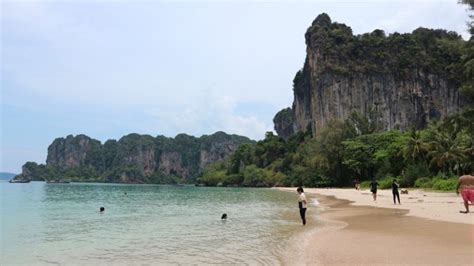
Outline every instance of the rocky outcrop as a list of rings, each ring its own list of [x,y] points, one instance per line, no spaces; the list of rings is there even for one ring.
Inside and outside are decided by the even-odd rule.
[[[92,155],[95,151],[95,149],[100,149],[100,141],[91,138],[85,135],[80,135],[75,136],[69,135],[65,138],[58,138],[54,140],[52,144],[48,148],[48,155],[46,161],[47,165],[58,166],[65,168],[77,167],[85,165],[87,163],[92,163],[89,161],[86,162],[86,159]]]
[[[229,135],[223,132],[216,132],[215,134],[198,138],[181,133],[174,138],[168,138],[163,136],[153,137],[148,135],[130,134],[117,141],[109,140],[102,145],[99,141],[84,135],[70,136],[55,139],[48,148],[47,165],[39,165],[30,161],[23,166],[22,173],[14,179],[19,180],[56,180],[65,179],[73,181],[96,181],[130,183],[165,183],[170,181],[169,177],[177,177],[191,180],[199,175],[206,166],[218,160],[222,160],[237,149],[240,144],[254,142],[247,138],[235,135]]]
[[[291,136],[296,133],[295,121],[293,111],[291,108],[285,108],[277,113],[273,119],[274,127],[274,128],[278,135],[284,138],[284,139],[288,139]]]
[[[130,134],[123,137],[118,141],[116,154],[113,160],[115,162],[115,166],[126,167],[133,167],[137,169],[142,175],[146,177],[150,176],[156,171],[157,161],[155,153],[156,147],[155,139],[151,136],[147,135]]]
[[[238,146],[243,143],[250,143],[245,141],[241,136],[234,135],[230,136],[223,132],[217,132],[213,135],[204,137],[200,147],[199,160],[199,165],[200,169],[204,169],[209,165],[214,162],[222,160],[230,154],[237,150]],[[238,142],[234,141],[238,139]]]
[[[430,121],[459,112],[464,107],[473,105],[458,91],[462,74],[462,54],[465,43],[460,36],[453,32],[420,28],[409,34],[393,34],[388,37],[380,30],[358,36],[354,36],[350,27],[343,24],[333,23],[327,14],[320,14],[306,32],[307,55],[304,66],[296,75],[294,81],[294,99],[292,108],[294,132],[288,124],[289,120],[275,119],[275,128],[279,135],[286,137],[291,133],[310,130],[316,135],[331,119],[347,119],[354,113],[366,115],[375,113],[382,130],[398,129],[405,130],[411,127],[424,128]]]
[[[34,180],[37,178],[34,173],[34,167],[38,167],[37,166],[36,164],[32,165],[27,163],[28,164],[23,165],[22,168],[22,173],[18,175],[13,178],[14,181],[29,181]]]
[[[45,174],[47,173],[45,165],[38,165],[37,163],[33,162],[26,162],[22,167],[22,173],[18,175],[16,175],[13,179],[13,181],[23,182],[26,181],[43,181],[48,180],[45,178]]]

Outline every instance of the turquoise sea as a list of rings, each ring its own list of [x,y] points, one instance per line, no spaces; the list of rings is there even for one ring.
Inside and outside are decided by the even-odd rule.
[[[187,186],[139,185],[82,183],[58,184],[47,184],[39,181],[26,184],[12,184],[0,182],[0,265],[25,264],[79,264],[83,265],[124,264],[240,264],[278,264],[296,233],[303,230],[299,218],[295,193],[284,192],[271,189],[243,188],[214,188]],[[222,213],[228,213],[227,221],[220,220]],[[98,212],[101,206],[105,207],[105,213]]]

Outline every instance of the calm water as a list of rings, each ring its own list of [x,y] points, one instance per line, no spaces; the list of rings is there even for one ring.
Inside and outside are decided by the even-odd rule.
[[[299,220],[295,194],[268,189],[236,188],[210,188],[187,186],[171,186],[72,183],[68,184],[49,184],[38,182],[26,184],[12,184],[0,182],[0,265],[19,264],[116,264],[223,263],[276,264],[295,233],[302,228]],[[229,218],[226,222],[220,220],[221,213],[227,213]],[[105,213],[99,213],[100,205],[106,208]]]

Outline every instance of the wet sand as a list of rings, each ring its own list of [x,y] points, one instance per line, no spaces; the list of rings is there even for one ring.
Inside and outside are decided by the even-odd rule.
[[[308,194],[309,198],[317,197],[321,204],[315,218],[308,221],[317,225],[305,232],[298,233],[294,245],[285,256],[283,263],[289,265],[385,265],[389,264],[396,265],[474,265],[474,225],[470,224],[439,221],[416,217],[408,216],[409,211],[404,209],[357,206],[352,205],[350,201],[327,196]]]
[[[428,192],[421,190],[410,189],[408,194],[400,194],[401,205],[393,204],[393,199],[391,190],[378,190],[377,201],[374,203],[371,192],[367,189],[360,190],[350,189],[341,189],[335,188],[327,189],[305,188],[305,193],[327,196],[333,196],[339,199],[349,200],[351,205],[358,206],[367,206],[387,208],[402,210],[408,210],[407,216],[426,218],[434,220],[449,222],[462,223],[474,225],[474,205],[471,205],[472,212],[468,214],[460,214],[459,211],[464,210],[463,199],[454,192]],[[279,188],[277,189],[288,191],[295,192],[296,188]]]

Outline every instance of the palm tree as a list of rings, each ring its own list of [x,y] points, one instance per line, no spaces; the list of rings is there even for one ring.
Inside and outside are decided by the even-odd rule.
[[[402,152],[403,157],[407,160],[411,160],[416,161],[420,159],[424,160],[427,148],[427,143],[425,143],[421,136],[420,131],[418,131],[413,128],[410,133],[410,136],[406,145],[403,149]]]
[[[466,158],[464,151],[464,139],[460,133],[460,132],[456,130],[452,131],[453,128],[445,127],[438,127],[438,130],[432,133],[429,143],[429,148],[428,154],[431,159],[430,162],[431,165],[435,165],[439,168],[442,169],[445,173],[452,170],[456,170],[459,175],[459,167],[455,167],[462,163]]]

